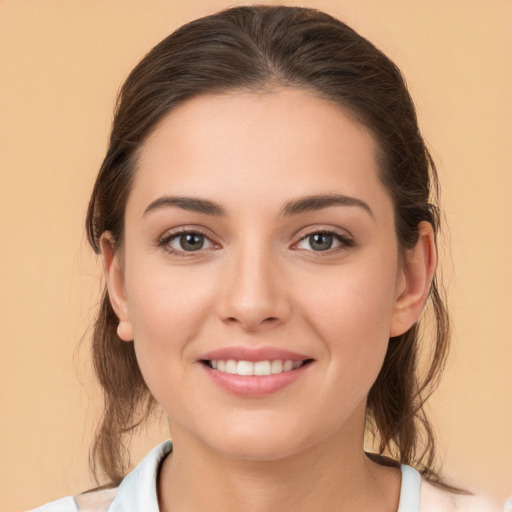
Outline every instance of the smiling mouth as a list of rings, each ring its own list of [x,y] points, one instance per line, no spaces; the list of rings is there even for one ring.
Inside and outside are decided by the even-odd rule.
[[[234,375],[247,376],[266,376],[293,371],[306,365],[311,363],[313,359],[297,361],[291,360],[273,360],[251,361],[241,360],[237,361],[232,359],[227,360],[202,360],[201,362],[212,369],[220,372]]]

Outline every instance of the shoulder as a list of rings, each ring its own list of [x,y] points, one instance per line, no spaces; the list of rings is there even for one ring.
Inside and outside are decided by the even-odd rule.
[[[136,468],[131,471],[122,481],[119,487],[98,490],[64,498],[54,501],[35,509],[29,512],[105,512],[109,509],[126,512],[141,511],[145,512],[158,511],[158,501],[156,485],[156,477],[160,463],[172,450],[172,442],[168,440],[155,447]]]
[[[48,503],[31,511],[32,512],[106,512],[108,508],[116,496],[118,488],[104,489],[75,496],[70,496],[54,501]]]
[[[435,486],[423,479],[422,480],[421,487],[420,512],[504,512],[503,504],[497,500],[490,497],[476,494],[457,494]]]

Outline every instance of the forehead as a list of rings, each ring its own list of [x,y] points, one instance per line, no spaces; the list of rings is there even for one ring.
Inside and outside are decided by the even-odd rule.
[[[140,151],[131,201],[141,198],[140,208],[161,194],[197,195],[250,204],[252,200],[281,203],[294,196],[322,193],[339,193],[356,196],[366,200],[387,194],[378,178],[375,143],[371,132],[332,102],[321,99],[305,91],[293,89],[278,89],[264,92],[237,92],[215,95],[202,95],[189,100],[170,112],[153,131]]]

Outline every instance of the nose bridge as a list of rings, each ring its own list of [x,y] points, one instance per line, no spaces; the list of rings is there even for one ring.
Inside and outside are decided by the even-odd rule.
[[[234,249],[229,260],[229,265],[222,295],[220,313],[224,321],[237,322],[247,330],[256,330],[269,325],[275,325],[285,320],[289,313],[290,307],[283,275],[280,271],[278,258],[270,246],[252,238]]]

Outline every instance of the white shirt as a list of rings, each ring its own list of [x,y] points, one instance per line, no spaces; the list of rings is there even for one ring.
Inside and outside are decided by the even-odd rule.
[[[132,472],[125,477],[118,488],[98,491],[76,496],[70,496],[46,504],[31,512],[159,512],[157,493],[157,475],[160,464],[164,458],[172,449],[172,441],[166,441],[153,449]],[[486,498],[454,494],[435,487],[422,478],[417,470],[407,465],[401,465],[401,471],[402,477],[398,512],[502,512],[502,508]]]

